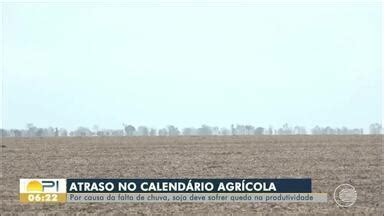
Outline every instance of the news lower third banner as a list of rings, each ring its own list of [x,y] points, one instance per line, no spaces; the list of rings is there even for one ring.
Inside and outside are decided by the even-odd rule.
[[[312,182],[310,178],[303,178],[301,179],[20,179],[20,202],[25,203],[42,203],[77,202],[81,203],[88,202],[123,202],[132,203],[155,202],[327,202],[327,193],[312,193]]]

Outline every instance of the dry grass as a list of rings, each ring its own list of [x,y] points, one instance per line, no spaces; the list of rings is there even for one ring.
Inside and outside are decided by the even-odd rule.
[[[39,214],[55,213],[60,215],[72,213],[83,214],[182,214],[250,214],[254,215],[263,214],[279,215],[294,214],[328,214],[337,215],[344,214],[369,215],[384,214],[379,209],[379,203],[383,202],[382,185],[382,136],[274,136],[242,137],[225,137],[134,137],[130,138],[124,137],[105,138],[101,137],[79,138],[3,138],[2,149],[1,198],[2,202],[0,212],[5,215],[12,214]],[[284,203],[280,204],[268,203],[184,203],[180,204],[174,203],[131,204],[127,203],[83,204],[68,203],[64,204],[20,204],[18,200],[18,178],[41,178],[211,178],[238,178],[311,177],[313,181],[313,192],[325,192],[329,194],[329,202],[309,204]],[[331,196],[336,186],[343,183],[349,183],[355,186],[358,194],[358,199],[354,206],[349,208],[338,208]]]

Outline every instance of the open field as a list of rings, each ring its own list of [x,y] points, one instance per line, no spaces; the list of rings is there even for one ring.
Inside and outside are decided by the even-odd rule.
[[[365,136],[248,136],[210,137],[87,137],[81,138],[3,138],[1,153],[2,170],[1,175],[1,196],[2,204],[0,208],[1,215],[41,213],[55,213],[59,215],[72,213],[85,214],[177,214],[216,214],[220,215],[224,213],[236,215],[244,214],[248,215],[269,214],[273,215],[300,214],[365,215],[383,215],[378,204],[383,203],[383,190],[382,136]],[[19,204],[19,178],[34,178],[242,178],[311,177],[313,181],[313,192],[325,192],[329,194],[329,203],[302,204],[288,203],[279,204],[267,203],[210,203],[130,204],[126,203],[116,204],[109,203],[99,204]],[[358,194],[357,202],[351,208],[339,208],[333,200],[332,195],[335,188],[341,183],[349,183],[355,186]]]

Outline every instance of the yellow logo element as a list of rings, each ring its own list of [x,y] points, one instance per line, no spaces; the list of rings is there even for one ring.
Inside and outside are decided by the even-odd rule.
[[[43,188],[42,184],[38,181],[32,181],[28,183],[27,187],[27,191],[30,192],[43,192]]]

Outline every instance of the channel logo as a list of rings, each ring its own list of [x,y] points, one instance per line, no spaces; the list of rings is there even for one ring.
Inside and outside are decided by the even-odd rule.
[[[24,203],[31,202],[66,202],[66,179],[20,179],[20,201]]]
[[[52,181],[44,180],[39,181],[37,180],[31,180],[27,185],[27,192],[42,193],[50,191],[51,192],[58,193],[59,191],[59,181],[57,180]]]

